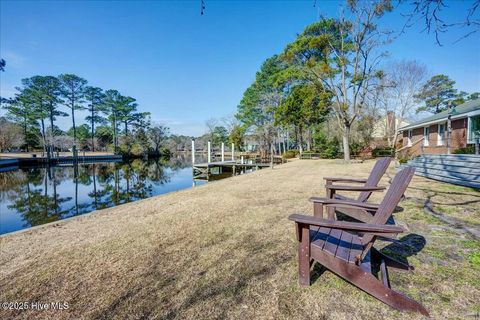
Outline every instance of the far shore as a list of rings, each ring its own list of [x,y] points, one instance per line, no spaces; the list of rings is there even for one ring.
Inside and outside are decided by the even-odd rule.
[[[337,160],[296,160],[282,165],[184,190],[130,203],[0,237],[0,301],[67,302],[66,310],[0,310],[0,318],[5,319],[100,319],[123,318],[194,319],[398,319],[421,319],[420,314],[402,314],[381,303],[329,272],[316,267],[317,273],[311,286],[305,289],[298,286],[296,247],[294,224],[286,218],[292,213],[312,214],[312,204],[307,201],[310,196],[325,194],[323,176],[367,177],[375,161],[347,164]],[[393,247],[399,254],[407,254],[409,262],[416,268],[413,272],[391,272],[390,279],[394,288],[421,302],[434,318],[462,318],[479,311],[480,281],[480,240],[468,231],[480,229],[480,192],[415,176],[395,217],[395,222],[407,230]],[[395,173],[393,164],[380,184],[387,186]],[[426,242],[420,251],[415,251],[419,238]],[[375,193],[371,202],[379,202],[383,193]],[[424,209],[428,204],[434,213]],[[393,245],[379,242],[382,246]]]
[[[42,157],[44,153],[37,151],[33,152],[24,152],[0,153],[0,159],[14,159],[21,158]],[[114,153],[112,152],[104,152],[100,151],[96,152],[86,151],[80,151],[79,150],[78,155],[84,156],[82,155],[89,156],[97,156],[114,155]],[[73,152],[58,152],[58,155],[62,157],[69,157],[73,156]],[[57,152],[55,152],[55,157],[57,154]]]

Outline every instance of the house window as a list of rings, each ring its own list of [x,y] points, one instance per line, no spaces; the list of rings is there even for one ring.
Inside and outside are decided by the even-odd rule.
[[[408,134],[407,143],[408,146],[412,146],[412,139],[413,135],[412,134],[412,130],[408,130]]]
[[[429,127],[424,127],[424,133],[423,137],[424,135],[423,145],[425,146],[429,146]]]
[[[475,143],[475,138],[480,137],[480,116],[469,117],[468,133],[467,134],[468,139],[468,143]]]
[[[438,124],[437,140],[437,144],[438,146],[442,146],[444,145],[445,137],[445,129],[446,125],[444,123],[442,124]]]

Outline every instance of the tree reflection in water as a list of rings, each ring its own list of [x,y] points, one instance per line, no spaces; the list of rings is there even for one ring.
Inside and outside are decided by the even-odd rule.
[[[178,174],[185,176],[191,175],[191,168],[188,162],[181,158],[175,158],[169,161],[162,159],[151,161],[136,160],[120,163],[105,163],[83,164],[42,168],[32,168],[0,173],[0,234],[63,219],[72,216],[82,214],[95,210],[102,209],[168,192],[172,189],[181,189],[189,187],[191,182],[184,182],[185,186],[181,185],[166,188],[172,177]]]

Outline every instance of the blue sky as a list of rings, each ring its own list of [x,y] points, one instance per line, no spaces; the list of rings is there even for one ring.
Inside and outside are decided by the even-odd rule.
[[[21,79],[35,75],[57,75],[61,73],[74,73],[87,79],[91,85],[117,90],[137,99],[141,110],[151,112],[153,120],[168,125],[173,133],[199,135],[205,132],[205,120],[213,117],[218,118],[234,114],[244,91],[252,82],[259,67],[266,58],[281,51],[307,25],[315,21],[320,13],[326,16],[334,16],[338,14],[341,1],[317,1],[317,7],[313,8],[313,1],[220,1],[206,0],[206,15],[200,16],[200,1],[69,1],[2,1],[0,5],[0,56],[7,61],[6,72],[0,74],[0,95],[12,96]],[[426,64],[430,74],[445,73],[456,81],[458,89],[471,92],[480,90],[480,33],[458,43],[452,44],[465,32],[454,30],[442,36],[443,47],[436,45],[433,36],[421,32],[422,24],[411,28],[387,48],[391,59],[415,59]],[[449,3],[448,18],[459,20],[471,2],[455,1]],[[405,7],[383,18],[384,27],[399,30],[405,21],[400,13]],[[70,125],[69,119],[62,119],[59,125],[65,129]]]

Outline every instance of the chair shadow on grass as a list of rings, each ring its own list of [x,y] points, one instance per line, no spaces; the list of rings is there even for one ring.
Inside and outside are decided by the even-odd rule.
[[[392,242],[378,251],[385,255],[406,265],[409,265],[408,261],[408,257],[415,255],[421,251],[426,246],[426,240],[423,236],[416,234],[409,234],[395,240],[379,237],[379,240],[391,241]],[[311,281],[312,283],[319,279],[327,269],[318,263],[314,263],[311,275]],[[359,221],[337,211],[336,214],[338,220],[354,222],[359,222]],[[380,265],[372,264],[372,273],[377,275],[379,270]],[[389,217],[386,225],[396,225],[393,215]],[[403,207],[397,206],[394,211],[395,213],[404,211]],[[367,256],[365,261],[370,260]]]
[[[382,253],[398,261],[403,263],[408,264],[407,258],[417,254],[424,248],[426,244],[426,240],[423,236],[416,234],[408,234],[393,242],[379,250]]]
[[[378,251],[380,251],[383,254],[393,259],[406,265],[409,265],[408,261],[408,257],[415,255],[421,251],[425,247],[426,243],[426,239],[422,236],[417,234],[409,234],[391,243]],[[311,282],[313,283],[317,281],[323,274],[327,269],[319,263],[314,263],[313,268],[311,271]],[[372,274],[378,277],[380,269],[380,265],[372,262]],[[364,261],[369,261],[369,257],[366,257]]]

